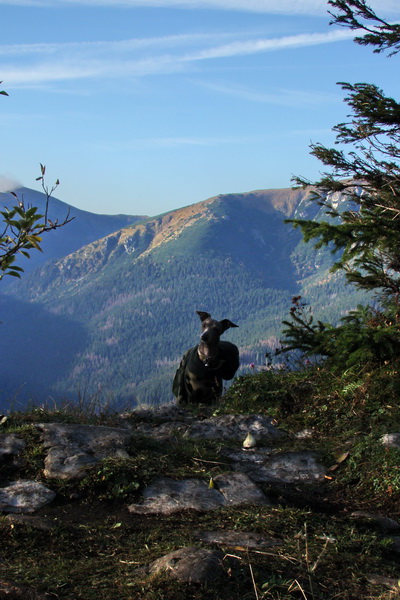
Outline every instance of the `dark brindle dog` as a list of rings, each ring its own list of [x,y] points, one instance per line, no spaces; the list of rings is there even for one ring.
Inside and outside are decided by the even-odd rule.
[[[233,378],[239,366],[239,350],[232,342],[220,341],[220,337],[229,327],[239,327],[226,318],[220,321],[212,319],[208,312],[196,311],[202,321],[202,331],[199,344],[186,352],[175,375],[172,388],[178,404],[197,403],[212,404],[221,396],[223,389],[222,380],[229,380]]]

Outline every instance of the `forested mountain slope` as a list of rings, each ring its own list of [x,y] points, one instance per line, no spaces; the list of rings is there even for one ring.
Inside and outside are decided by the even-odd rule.
[[[251,362],[263,365],[265,352],[275,345],[293,295],[307,293],[307,297],[320,316],[335,319],[364,299],[351,288],[345,287],[341,278],[328,272],[333,260],[329,251],[317,251],[301,242],[299,233],[283,221],[288,217],[303,215],[312,218],[320,218],[314,203],[308,202],[310,190],[285,189],[223,195],[125,227],[41,268],[23,279],[17,288],[10,287],[0,300],[3,341],[9,350],[0,370],[2,404],[13,396],[18,401],[33,395],[36,399],[68,397],[98,393],[106,401],[156,404],[171,399],[171,380],[178,361],[186,349],[197,342],[199,325],[195,310],[205,310],[217,318],[229,318],[239,325],[238,329],[227,332],[224,337],[239,345],[244,369]]]

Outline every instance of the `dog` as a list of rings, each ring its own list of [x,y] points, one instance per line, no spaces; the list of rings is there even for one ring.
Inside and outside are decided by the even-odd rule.
[[[222,396],[223,387],[222,380],[229,380],[233,378],[239,366],[239,352],[237,346],[227,341],[220,341],[220,337],[227,329],[239,326],[226,319],[220,321],[214,320],[208,312],[196,311],[200,318],[202,330],[199,344],[187,350],[182,359],[174,377],[172,390],[177,399],[177,405],[190,404],[213,404]]]

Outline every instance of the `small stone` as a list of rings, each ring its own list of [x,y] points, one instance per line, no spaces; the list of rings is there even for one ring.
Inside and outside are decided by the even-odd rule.
[[[386,447],[391,447],[400,448],[400,433],[390,433],[382,436],[381,439],[382,444]]]
[[[254,448],[257,444],[257,442],[254,436],[249,432],[243,442],[243,448],[247,449]]]
[[[309,429],[306,428],[296,433],[294,436],[297,439],[308,439],[312,438],[314,433],[313,430]]]
[[[151,564],[148,571],[152,574],[163,572],[167,572],[170,576],[189,583],[193,583],[208,584],[224,577],[225,573],[222,562],[223,557],[222,553],[205,549],[192,547],[185,547],[170,553],[158,559]]]

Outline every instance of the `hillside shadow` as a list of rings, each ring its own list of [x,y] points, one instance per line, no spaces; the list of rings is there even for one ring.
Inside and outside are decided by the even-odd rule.
[[[2,354],[0,362],[0,410],[18,409],[23,407],[28,401],[43,402],[53,395],[56,382],[70,369],[75,357],[86,345],[88,338],[86,328],[79,323],[64,315],[52,314],[41,305],[22,301],[12,297],[0,294],[0,333],[2,344]]]

